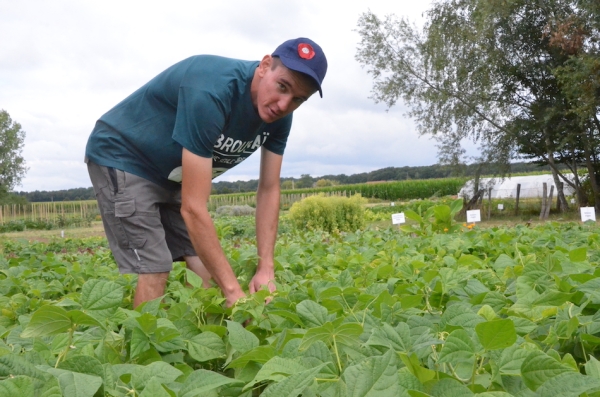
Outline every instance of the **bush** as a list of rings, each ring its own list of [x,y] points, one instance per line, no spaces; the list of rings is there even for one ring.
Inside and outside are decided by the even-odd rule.
[[[11,192],[7,192],[0,188],[0,205],[24,205],[28,204],[27,198]]]
[[[322,194],[319,195],[311,196],[293,204],[290,210],[290,217],[292,222],[297,229],[320,230],[335,233],[342,231],[348,231],[352,232],[364,228],[365,224],[365,212],[363,205],[367,201],[359,195],[355,195],[350,198],[334,196],[330,197],[326,197]]]
[[[217,208],[216,212],[217,216],[239,216],[254,215],[256,210],[252,207],[248,205],[244,205],[240,206],[236,205],[230,206],[222,206]]]
[[[11,221],[0,225],[0,233],[11,232],[24,231],[26,228],[25,223],[22,221]]]
[[[215,227],[220,240],[227,239],[233,237],[251,237],[255,236],[255,218],[252,216],[238,216],[234,217],[220,216],[214,220]]]
[[[54,228],[54,226],[52,222],[40,218],[36,220],[24,220],[25,229],[34,230],[50,230]]]

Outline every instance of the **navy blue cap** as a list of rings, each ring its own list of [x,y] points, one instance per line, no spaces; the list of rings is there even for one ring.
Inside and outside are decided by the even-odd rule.
[[[297,38],[285,42],[280,45],[276,49],[271,55],[274,57],[279,57],[284,66],[292,70],[309,75],[317,84],[320,95],[322,97],[321,85],[327,70],[327,60],[320,46],[313,41],[307,38]]]

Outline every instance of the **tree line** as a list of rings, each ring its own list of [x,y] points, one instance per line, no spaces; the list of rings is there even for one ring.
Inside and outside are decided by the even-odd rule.
[[[351,184],[381,181],[397,181],[415,179],[424,179],[443,178],[457,176],[473,176],[478,166],[472,165],[466,165],[458,169],[446,166],[436,165],[429,166],[418,166],[388,167],[368,172],[349,175],[342,174],[334,175],[312,176],[305,174],[297,178],[289,177],[281,179],[282,188],[306,188],[318,185],[318,181],[328,181],[334,184]],[[95,199],[95,194],[92,187],[51,191],[15,192],[17,200],[10,203],[39,202],[66,201],[91,200]],[[257,190],[259,180],[229,182],[223,181],[212,183],[212,194],[226,194],[240,192],[252,192]],[[511,164],[511,172],[516,173],[539,172],[551,172],[548,166],[520,162]],[[490,166],[486,172],[493,174],[495,170]]]
[[[12,120],[6,111],[2,110],[0,114],[0,137],[3,143],[0,149],[0,205],[15,204],[25,204],[29,202],[41,202],[95,200],[95,194],[92,187],[51,191],[15,192],[10,190],[19,183],[26,170],[24,159],[21,155],[25,133],[21,128],[20,124]],[[422,179],[443,178],[457,176],[475,176],[483,173],[497,176],[499,165],[488,162],[469,165],[465,164],[418,166],[388,167],[368,172],[349,175],[343,174],[314,177],[306,173],[297,178],[291,177],[281,178],[281,189],[296,189],[346,184],[354,184],[381,181],[399,181],[413,179]],[[257,190],[259,180],[229,182],[225,181],[213,182],[212,187],[212,194],[225,194],[241,192],[252,192]],[[535,172],[550,172],[551,168],[543,163],[527,163],[522,162],[509,164],[512,173]],[[564,165],[559,164],[558,169],[565,169]]]
[[[470,177],[479,172],[484,174],[497,175],[497,167],[493,164],[487,164],[483,166],[476,164],[453,166],[435,164],[428,166],[416,166],[388,167],[368,172],[348,175],[344,174],[331,174],[319,176],[312,176],[308,174],[304,174],[297,178],[293,177],[281,177],[281,185],[283,189],[292,189],[309,188],[315,186],[323,186],[353,184],[382,181],[398,181],[414,179],[429,179],[462,176]],[[232,182],[222,181],[213,183],[212,194],[224,194],[256,191],[258,184],[258,180]],[[549,165],[523,162],[510,163],[510,173],[551,172]]]
[[[414,167],[388,167],[369,172],[349,175],[342,174],[334,175],[312,176],[305,174],[297,178],[281,178],[282,188],[292,188],[299,189],[316,186],[321,180],[329,181],[335,184],[346,185],[361,183],[383,181],[401,181],[409,179],[423,179],[444,178],[456,176],[474,176],[477,169],[477,165],[466,165],[458,169],[452,167],[437,165]],[[93,187],[49,191],[43,190],[38,190],[31,192],[14,192],[13,201],[0,204],[21,204],[28,202],[70,201],[85,200],[92,200],[96,199]],[[212,187],[212,194],[225,194],[241,192],[255,192],[258,187],[258,178],[247,181],[225,182],[227,181],[213,182]],[[550,167],[522,162],[511,164],[511,173],[550,172]],[[494,168],[490,166],[485,173],[493,174]]]

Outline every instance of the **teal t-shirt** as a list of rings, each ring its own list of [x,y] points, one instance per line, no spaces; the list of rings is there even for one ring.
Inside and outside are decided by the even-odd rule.
[[[251,82],[259,62],[240,60],[208,55],[198,55],[186,59],[165,70],[106,113],[98,120],[89,138],[86,148],[86,157],[97,164],[126,171],[147,179],[168,189],[180,189],[182,157],[183,147],[197,155],[213,159],[213,178],[243,161],[261,146],[277,154],[283,154],[292,122],[292,114],[267,125],[261,120],[251,101]]]

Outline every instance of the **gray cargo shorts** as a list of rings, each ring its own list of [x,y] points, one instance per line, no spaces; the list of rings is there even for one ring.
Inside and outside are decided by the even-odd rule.
[[[180,211],[181,205],[181,191],[171,191],[145,179],[127,172],[108,167],[100,166],[90,161],[87,161],[89,175],[92,182],[109,244],[121,273],[134,273],[138,274],[170,272],[173,262],[183,260],[184,256],[196,256]]]

